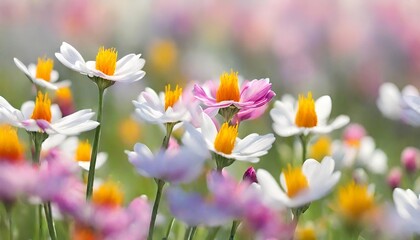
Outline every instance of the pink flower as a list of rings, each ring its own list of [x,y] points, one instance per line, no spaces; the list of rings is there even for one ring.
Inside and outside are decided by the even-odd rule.
[[[259,80],[245,81],[239,86],[237,73],[233,72],[229,73],[223,73],[220,78],[220,84],[217,86],[212,82],[205,84],[203,87],[196,84],[193,89],[196,98],[200,100],[203,104],[207,106],[206,112],[214,115],[219,109],[233,106],[242,111],[259,108],[267,104],[276,94],[271,89],[271,84],[268,78]],[[246,115],[248,117],[253,115],[248,112]]]
[[[409,173],[414,173],[417,171],[418,167],[418,151],[416,148],[412,147],[406,147],[403,151],[401,155],[401,162],[405,170]]]

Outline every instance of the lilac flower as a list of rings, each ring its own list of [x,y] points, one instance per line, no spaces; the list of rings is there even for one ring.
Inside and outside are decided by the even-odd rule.
[[[219,109],[233,106],[241,111],[245,111],[251,109],[255,109],[265,105],[276,95],[271,89],[271,84],[268,78],[264,79],[248,81],[244,81],[241,86],[239,86],[237,73],[231,71],[231,74],[223,73],[220,77],[220,84],[217,86],[212,82],[203,87],[196,84],[194,87],[194,93],[197,99],[201,101],[209,108],[205,109],[207,113],[216,113]]]
[[[202,170],[204,162],[209,155],[206,145],[200,134],[191,125],[185,124],[186,132],[182,140],[184,145],[178,148],[170,148],[166,150],[161,149],[155,156],[145,144],[137,143],[134,147],[134,152],[126,151],[130,162],[134,165],[140,174],[147,177],[151,177],[167,181],[173,183],[177,183],[190,182],[198,176]]]

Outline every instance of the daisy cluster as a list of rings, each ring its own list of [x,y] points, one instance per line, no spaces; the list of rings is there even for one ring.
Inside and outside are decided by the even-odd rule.
[[[162,145],[157,148],[139,141],[123,153],[137,174],[156,185],[156,194],[151,201],[143,194],[127,201],[120,184],[110,179],[103,180],[95,177],[95,170],[107,164],[108,153],[99,151],[105,95],[107,89],[117,83],[135,83],[143,78],[145,61],[140,54],[128,54],[119,59],[115,48],[99,48],[95,61],[86,61],[74,47],[64,42],[55,56],[64,66],[85,76],[97,85],[99,98],[96,120],[91,120],[95,114],[91,109],[77,109],[72,98],[69,80],[58,81],[60,75],[53,69],[55,60],[45,57],[39,58],[37,63],[26,66],[15,57],[14,62],[35,88],[35,101],[24,102],[19,110],[0,95],[0,199],[8,219],[7,230],[9,239],[21,238],[22,231],[12,221],[23,202],[35,210],[33,237],[39,239],[174,239],[181,233],[185,239],[251,238],[256,239],[312,239],[337,237],[333,232],[339,229],[349,236],[376,237],[397,236],[404,238],[420,233],[420,202],[415,184],[409,189],[401,189],[404,178],[414,181],[418,168],[419,149],[408,147],[401,154],[401,167],[394,167],[389,172],[386,152],[376,146],[375,140],[361,124],[351,123],[347,115],[332,116],[332,99],[327,94],[316,99],[311,91],[296,97],[286,94],[274,101],[276,96],[269,78],[248,79],[231,70],[208,82],[195,82],[186,87],[166,85],[163,92],[147,87],[132,101],[134,118],[141,123],[157,125],[163,134]],[[386,83],[379,90],[378,107],[386,117],[416,126],[420,115],[420,96],[414,87],[408,86],[401,92],[392,83]],[[272,133],[246,133],[244,125],[257,120],[267,112],[271,115],[272,129],[279,139]],[[272,161],[272,148],[279,150],[280,160],[277,169],[254,168],[259,161]],[[376,191],[375,178],[387,185],[394,201],[386,201],[386,193]],[[18,134],[18,129],[24,130],[29,136],[30,146],[23,145]],[[236,167],[242,165],[246,170],[241,179],[234,178]],[[95,130],[93,140],[81,139],[79,134]],[[331,132],[345,127],[342,137],[333,140]],[[66,230],[57,231],[56,225],[66,225]],[[319,219],[311,219],[312,213],[318,211]],[[336,197],[328,198],[332,191]]]

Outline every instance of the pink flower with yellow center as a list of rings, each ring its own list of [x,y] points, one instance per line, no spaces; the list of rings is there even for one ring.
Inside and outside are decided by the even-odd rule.
[[[192,118],[188,110],[187,103],[184,102],[182,96],[182,89],[177,85],[173,89],[169,84],[165,86],[165,91],[158,94],[151,88],[146,88],[145,91],[141,92],[139,96],[137,101],[133,101],[135,108],[135,115],[139,118],[149,123],[159,124],[170,123],[176,123],[182,121],[188,121]]]
[[[312,97],[312,93],[310,91],[305,98],[305,95],[300,95],[297,104],[292,96],[285,95],[281,101],[276,101],[273,109],[269,112],[273,120],[273,129],[279,136],[286,137],[296,135],[307,135],[311,133],[320,134],[325,134],[342,127],[349,123],[350,120],[348,116],[342,115],[339,116],[330,123],[328,121],[331,111],[331,98],[327,95],[321,97],[315,101]]]
[[[48,58],[44,57],[42,58],[38,58],[37,64],[31,64],[26,67],[21,61],[14,57],[14,61],[17,67],[28,77],[31,82],[37,86],[52,90],[56,90],[63,87],[68,87],[72,83],[68,80],[64,80],[57,83],[59,76],[58,72],[53,69],[54,63],[53,59]]]
[[[216,114],[218,110],[232,106],[236,108],[240,111],[245,111],[248,109],[256,109],[266,105],[276,94],[271,89],[271,84],[268,78],[259,80],[245,81],[240,85],[237,72],[232,71],[229,73],[224,72],[220,77],[220,82],[218,86],[214,84],[207,84],[207,86],[201,86],[197,84],[194,87],[194,93],[196,98],[198,99],[207,107],[206,112],[211,115]],[[247,116],[251,116],[251,113],[247,113]]]
[[[99,123],[95,121],[90,120],[94,114],[90,109],[81,110],[67,116],[63,117],[59,108],[56,104],[51,105],[51,101],[49,98],[48,94],[43,94],[39,91],[35,102],[31,101],[27,101],[22,105],[21,110],[19,110],[11,106],[7,100],[0,96],[0,123],[1,121],[16,127],[23,128],[27,131],[34,132],[44,132],[48,134],[54,134],[75,135],[85,131],[88,131],[97,127]]]
[[[280,207],[285,206],[291,208],[295,208],[303,206],[311,202],[319,199],[327,195],[338,182],[340,178],[341,174],[339,171],[334,171],[334,161],[331,157],[326,157],[320,162],[314,159],[308,159],[303,163],[302,167],[292,167],[289,165],[287,169],[283,170],[280,176],[280,183],[282,188],[280,188],[276,181],[266,170],[260,169],[257,172],[257,178],[264,194],[268,201],[273,204],[273,207]]]
[[[228,123],[224,123],[218,131],[210,116],[202,112],[201,118],[202,116],[201,132],[207,144],[207,148],[211,151],[225,158],[241,161],[258,162],[260,157],[266,154],[275,140],[273,134],[259,135],[255,133],[249,135],[242,139],[238,138],[238,125],[229,126]]]
[[[60,52],[56,53],[55,55],[58,60],[67,67],[91,78],[97,77],[111,81],[128,83],[137,81],[143,78],[145,74],[145,72],[141,70],[145,63],[144,59],[140,58],[141,54],[129,54],[118,60],[116,59],[118,54],[115,48],[106,49],[103,47],[99,48],[98,53],[96,57],[96,61],[86,61],[76,49],[66,42],[63,42],[60,48]]]

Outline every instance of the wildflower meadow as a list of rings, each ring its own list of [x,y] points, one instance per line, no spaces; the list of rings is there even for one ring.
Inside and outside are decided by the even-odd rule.
[[[94,0],[57,1],[1,0],[0,5],[0,170],[0,240],[62,240],[176,240],[255,239],[259,240],[370,239],[418,239],[420,235],[420,131],[420,2],[416,0],[327,0],[201,1],[106,1]]]

